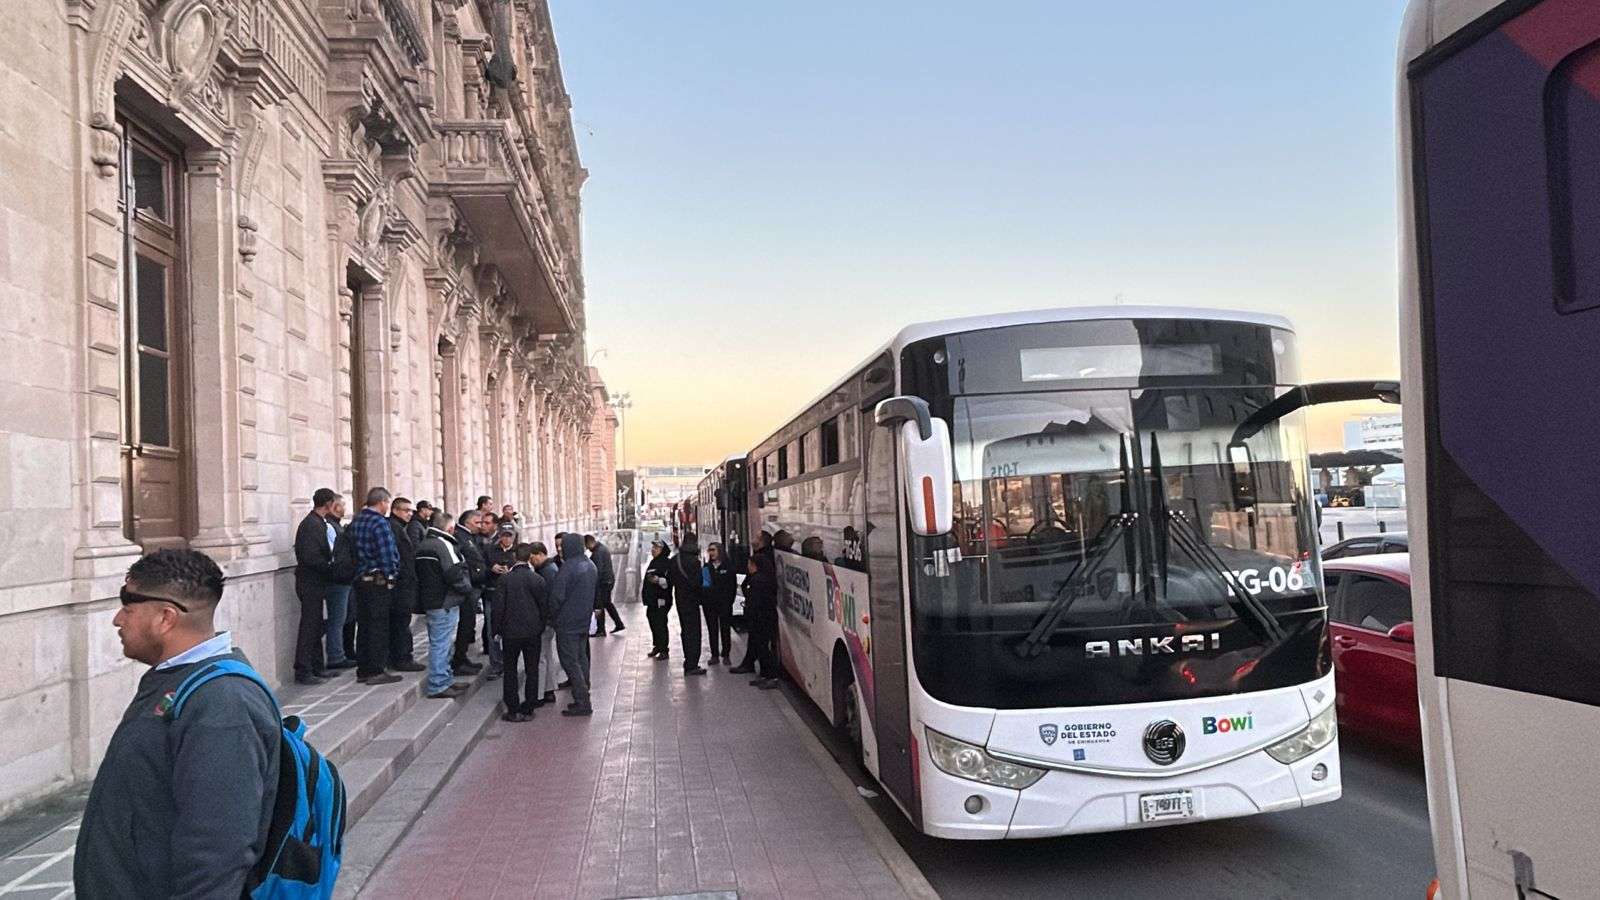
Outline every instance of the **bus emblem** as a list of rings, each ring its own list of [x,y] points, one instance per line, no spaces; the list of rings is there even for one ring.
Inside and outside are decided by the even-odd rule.
[[[1143,742],[1146,755],[1153,762],[1159,765],[1169,765],[1176,761],[1184,752],[1186,741],[1184,733],[1178,724],[1170,720],[1159,720],[1148,726],[1145,732]]]
[[[1058,735],[1058,727],[1054,724],[1045,724],[1039,726],[1039,734],[1043,742],[1048,746],[1052,745],[1057,741]]]

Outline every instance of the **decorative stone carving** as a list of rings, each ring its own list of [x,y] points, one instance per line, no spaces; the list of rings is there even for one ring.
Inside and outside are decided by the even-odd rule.
[[[120,162],[122,130],[112,118],[103,113],[95,112],[90,120],[92,151],[91,160],[100,176],[110,178],[117,174]]]
[[[239,253],[242,261],[246,264],[250,264],[257,254],[257,240],[258,226],[250,217],[241,213],[236,221],[239,229]]]

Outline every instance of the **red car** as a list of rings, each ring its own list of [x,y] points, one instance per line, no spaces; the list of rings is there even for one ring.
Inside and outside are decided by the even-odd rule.
[[[1421,734],[1410,589],[1409,553],[1346,557],[1324,562],[1337,693],[1338,718],[1341,728],[1421,751]]]

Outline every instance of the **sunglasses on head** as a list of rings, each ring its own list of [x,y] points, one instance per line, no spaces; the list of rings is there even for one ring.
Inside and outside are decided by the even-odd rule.
[[[189,608],[177,601],[164,597],[136,593],[124,585],[120,591],[121,604],[125,606],[137,603],[152,602],[158,602],[172,605],[185,614],[190,612]]]

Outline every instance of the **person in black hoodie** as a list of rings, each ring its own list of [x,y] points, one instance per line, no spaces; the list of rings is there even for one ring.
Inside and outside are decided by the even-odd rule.
[[[778,627],[776,561],[772,554],[755,553],[749,559],[747,576],[743,585],[746,598],[746,614],[749,625],[750,648],[759,664],[759,677],[749,683],[762,689],[773,689],[777,687],[778,663],[776,653],[776,644]]]
[[[524,543],[513,547],[514,566],[501,579],[499,592],[492,611],[494,633],[502,643],[504,721],[525,722],[533,717],[539,695],[540,659],[545,627],[553,618],[548,586],[532,567],[533,545]],[[525,663],[526,688],[523,697],[519,697],[518,670],[519,661]]]
[[[731,642],[731,624],[733,605],[737,588],[737,580],[721,544],[713,542],[707,548],[707,557],[702,584],[707,593],[703,606],[710,652],[709,664],[727,663]]]
[[[410,499],[399,497],[392,501],[389,520],[400,556],[399,574],[391,591],[390,653],[391,669],[398,671],[422,671],[427,668],[415,660],[414,647],[409,618],[417,609],[417,578],[416,563],[417,543],[409,526],[415,514]]]
[[[672,590],[668,567],[672,561],[666,542],[658,536],[651,542],[651,557],[643,577],[641,596],[652,636],[652,649],[649,656],[661,662],[669,658],[668,614],[672,606]]]
[[[697,538],[691,533],[685,535],[678,553],[667,568],[677,608],[684,659],[684,671],[686,675],[704,675],[707,670],[700,666],[701,642],[701,605],[708,591],[702,586],[703,575]]]
[[[452,665],[455,674],[465,676],[476,675],[484,667],[469,660],[468,651],[475,638],[478,606],[488,574],[487,564],[479,545],[478,525],[480,514],[477,510],[468,510],[460,515],[453,533],[457,549],[466,565],[474,590],[461,606],[460,620],[456,632]]]
[[[745,653],[739,665],[727,670],[730,674],[748,674],[756,672],[758,662],[757,645],[749,602],[749,576],[747,575],[744,592],[747,599],[744,618],[747,632],[747,644]],[[755,547],[750,557],[763,556],[771,560],[774,552],[771,532],[761,531],[756,534]]]

